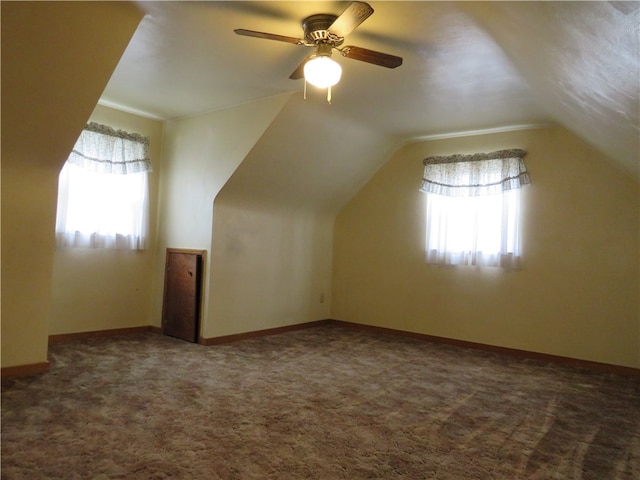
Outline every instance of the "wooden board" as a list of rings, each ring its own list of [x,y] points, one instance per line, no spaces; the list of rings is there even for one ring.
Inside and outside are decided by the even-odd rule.
[[[172,249],[167,249],[165,273],[165,284],[164,289],[162,322],[164,334],[191,342],[197,342],[199,334],[202,275],[202,260],[204,252],[199,251]]]

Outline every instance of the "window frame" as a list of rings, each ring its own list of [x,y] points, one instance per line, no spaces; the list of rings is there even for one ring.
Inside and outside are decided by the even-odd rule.
[[[522,230],[521,188],[531,183],[523,158],[527,153],[519,148],[488,153],[464,154],[428,157],[423,162],[425,167],[421,189],[425,196],[425,260],[428,264],[481,266],[509,268],[520,268],[522,253]],[[487,225],[493,231],[487,232]]]
[[[149,199],[148,174],[152,169],[148,153],[149,139],[143,135],[116,130],[111,127],[90,122],[82,132],[60,173],[56,221],[56,246],[63,247],[145,250],[148,242],[149,220]],[[103,221],[98,223],[91,215],[99,215]]]

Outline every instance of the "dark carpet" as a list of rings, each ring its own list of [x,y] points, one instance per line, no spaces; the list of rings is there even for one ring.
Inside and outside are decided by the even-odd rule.
[[[640,378],[630,378],[560,366],[330,325],[216,346],[205,347],[154,334],[92,339],[50,346],[51,372],[39,376],[5,381],[2,390],[2,479],[102,479],[328,479],[437,479],[441,480],[492,479],[640,479]]]

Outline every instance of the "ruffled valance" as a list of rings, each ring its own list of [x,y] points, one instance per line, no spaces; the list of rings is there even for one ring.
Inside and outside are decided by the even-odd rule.
[[[77,141],[72,152],[66,161],[88,170],[101,173],[125,174],[152,171],[152,166],[148,155],[149,139],[139,134],[125,132],[121,130],[115,130],[110,127],[92,122],[87,124]]]
[[[510,190],[519,188],[531,182],[523,160],[526,152],[520,149],[498,150],[491,153],[481,153],[466,155],[436,156],[426,158],[423,162],[425,166],[421,191],[446,196],[475,196],[497,194]]]

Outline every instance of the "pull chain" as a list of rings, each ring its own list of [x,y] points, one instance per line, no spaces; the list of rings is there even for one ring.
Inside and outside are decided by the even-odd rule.
[[[327,101],[330,105],[332,102],[332,90],[330,85],[327,89]],[[307,98],[307,82],[305,77],[304,81],[303,94],[303,99],[306,100]]]

